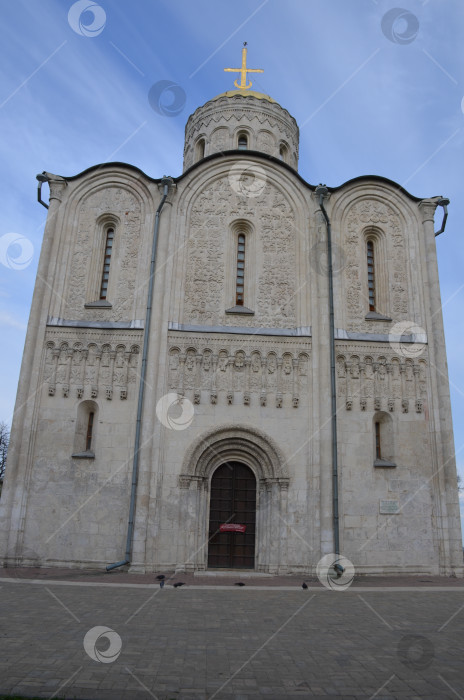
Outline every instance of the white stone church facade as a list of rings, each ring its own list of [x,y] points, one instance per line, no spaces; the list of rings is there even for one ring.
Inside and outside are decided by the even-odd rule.
[[[268,95],[236,90],[215,97],[190,116],[186,128],[183,175],[170,179],[154,179],[126,163],[104,163],[71,178],[45,174],[50,186],[49,208],[22,365],[4,489],[0,501],[0,558],[5,565],[96,567],[124,561],[131,571],[199,570],[221,568],[249,569],[271,573],[314,572],[320,557],[338,549],[360,573],[462,574],[462,549],[450,404],[433,219],[440,198],[418,199],[382,176],[362,176],[335,188],[317,189],[298,175],[298,128],[294,118]],[[332,341],[326,221],[321,200],[331,224],[334,336]],[[151,309],[147,308],[154,229],[157,233]],[[334,434],[337,463],[334,477]],[[336,426],[331,413],[336,401]]]

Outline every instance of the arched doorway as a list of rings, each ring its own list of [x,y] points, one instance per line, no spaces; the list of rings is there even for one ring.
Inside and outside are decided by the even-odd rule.
[[[252,469],[240,462],[231,461],[220,465],[214,472],[211,482],[211,489],[209,523],[208,568],[230,568],[255,569],[255,534],[256,512],[256,479]]]

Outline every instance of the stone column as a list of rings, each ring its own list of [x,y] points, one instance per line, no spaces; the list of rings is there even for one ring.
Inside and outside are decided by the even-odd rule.
[[[287,573],[288,567],[288,547],[287,549],[288,540],[288,480],[284,479],[279,479],[280,495],[280,500],[278,517],[280,525],[280,532],[279,536],[280,544],[280,558],[278,571],[282,574]]]
[[[258,570],[264,572],[268,572],[269,568],[270,535],[270,491],[271,485],[267,479],[259,479],[260,489],[260,502],[259,525],[258,534],[259,532],[259,540],[257,550],[257,562]]]
[[[189,476],[179,475],[179,526],[180,530],[178,534],[177,543],[177,559],[176,570],[181,571],[185,571],[186,567],[187,549],[187,529],[189,520],[188,513],[189,491],[191,483],[191,480]]]
[[[30,441],[35,432],[37,419],[36,403],[40,396],[38,383],[40,374],[41,350],[43,346],[53,287],[50,283],[53,277],[56,250],[55,235],[60,229],[63,214],[60,208],[67,182],[64,178],[47,173],[50,187],[50,201],[38,266],[28,325],[17,393],[8,454],[8,467],[0,504],[0,558],[7,553],[20,555],[31,467]],[[46,550],[37,554],[46,556]]]
[[[434,455],[433,472],[434,498],[437,508],[437,519],[440,531],[440,574],[449,574],[454,571],[462,575],[463,569],[462,546],[458,494],[456,479],[456,470],[447,362],[445,351],[445,343],[434,229],[434,214],[438,198],[421,200],[418,206],[422,218],[424,237],[421,241],[423,257],[426,263],[428,284],[424,286],[426,313],[426,329],[428,341],[429,369],[431,388],[430,406],[431,432]]]

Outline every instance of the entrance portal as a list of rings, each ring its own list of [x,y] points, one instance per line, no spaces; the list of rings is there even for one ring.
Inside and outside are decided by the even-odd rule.
[[[252,470],[240,462],[228,462],[218,467],[212,476],[211,489],[209,531],[208,568],[231,568],[254,569],[255,563],[255,530],[256,508],[256,479]],[[245,532],[235,531],[220,531],[221,525],[231,526],[236,525],[245,526]]]

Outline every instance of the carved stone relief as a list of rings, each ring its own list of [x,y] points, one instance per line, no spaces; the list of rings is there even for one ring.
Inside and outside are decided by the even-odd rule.
[[[130,387],[136,385],[141,338],[137,335],[108,343],[94,340],[99,332],[88,331],[86,341],[79,340],[74,336],[53,331],[46,334],[43,377],[48,386],[48,395],[78,398],[89,398],[106,397],[109,401],[116,397],[122,400],[127,399]]]
[[[187,258],[184,305],[184,322],[206,325],[233,325],[296,328],[295,286],[296,282],[296,250],[295,217],[289,202],[273,184],[267,182],[262,193],[257,197],[250,198],[234,191],[227,177],[223,177],[206,186],[198,196],[192,210],[188,229]],[[257,231],[256,260],[248,260],[255,268],[257,287],[255,314],[251,316],[238,316],[225,314],[225,310],[230,305],[225,298],[226,275],[234,276],[235,269],[225,270],[227,233],[230,223],[239,218],[244,218],[250,221]]]
[[[347,410],[358,409],[364,411],[368,410],[398,411],[408,412],[410,403],[414,404],[417,413],[421,413],[427,398],[427,360],[423,357],[419,360],[406,359],[395,355],[389,346],[382,349],[367,345],[362,348],[352,344],[337,344],[337,356],[336,360],[337,372],[336,380],[337,386],[337,395],[345,404]]]
[[[196,404],[206,400],[211,403],[254,405],[273,405],[277,408],[286,407],[299,408],[301,395],[306,395],[308,386],[308,364],[310,357],[310,343],[272,340],[261,342],[259,347],[252,346],[249,337],[231,339],[222,337],[208,338],[169,334],[168,369],[167,387],[181,395],[193,391],[193,399]],[[196,359],[194,364],[189,358]]]
[[[84,199],[79,209],[77,230],[72,239],[73,247],[66,298],[65,318],[76,319],[115,321],[125,320],[131,317],[132,305],[128,303],[128,299],[133,299],[140,248],[141,220],[141,206],[139,200],[124,188],[112,186],[94,193]],[[118,252],[117,265],[113,264],[111,272],[118,275],[115,296],[111,300],[113,308],[103,309],[84,309],[84,303],[97,300],[86,298],[88,281],[92,256],[100,253],[93,249],[95,242],[95,231],[98,226],[97,220],[104,214],[117,216],[120,220],[115,233],[115,248]]]
[[[409,294],[407,281],[405,240],[399,216],[392,206],[374,199],[359,201],[350,206],[345,219],[345,239],[346,265],[344,269],[344,277],[347,311],[347,331],[372,331],[372,322],[364,320],[368,310],[367,299],[367,290],[363,289],[363,275],[359,265],[366,265],[366,255],[363,231],[370,225],[384,232],[387,256],[384,264],[388,263],[389,268],[388,277],[391,308],[381,311],[393,314],[396,320],[408,320]],[[388,323],[376,321],[375,332],[388,332],[389,327]]]

